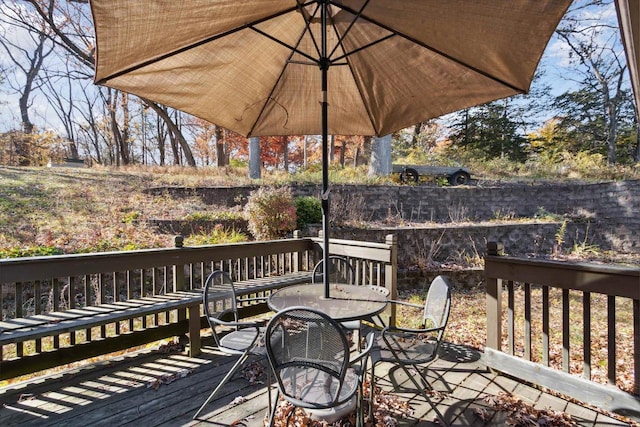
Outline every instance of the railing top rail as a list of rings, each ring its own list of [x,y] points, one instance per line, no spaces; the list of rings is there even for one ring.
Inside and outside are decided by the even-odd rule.
[[[640,268],[619,265],[594,263],[571,261],[553,260],[547,259],[518,257],[510,256],[500,256],[486,255],[484,261],[513,264],[528,265],[537,265],[551,267],[556,269],[582,271],[597,272],[634,276],[640,276]]]
[[[330,239],[330,251],[332,254],[358,258],[362,258],[391,264],[393,256],[391,250],[393,246],[392,244],[336,239]],[[323,242],[321,238],[312,238],[313,241],[320,251],[321,250]]]
[[[46,279],[53,277],[61,277],[100,273],[117,270],[122,271],[132,269],[149,268],[161,266],[175,265],[214,260],[221,260],[308,250],[313,250],[314,244],[309,238],[294,238],[269,241],[235,243],[189,247],[150,249],[129,251],[29,257],[0,260],[0,283]]]
[[[520,257],[486,255],[485,260],[485,277],[541,285],[547,285],[565,289],[573,289],[585,292],[593,292],[636,299],[640,299],[640,268],[579,262],[570,262],[551,260],[531,259]]]

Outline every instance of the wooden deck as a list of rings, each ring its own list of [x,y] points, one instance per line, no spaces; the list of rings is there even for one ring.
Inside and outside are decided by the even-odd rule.
[[[191,417],[235,359],[218,353],[204,341],[202,356],[191,358],[179,352],[165,353],[150,350],[0,389],[0,426],[94,426],[105,425],[112,426],[135,425],[141,427],[153,426],[204,425],[257,427],[262,426],[268,400],[266,387],[262,384],[251,385],[248,380],[240,376],[228,383],[220,397],[207,406],[200,421],[193,421]],[[484,398],[489,395],[497,396],[502,392],[511,393],[539,409],[552,409],[570,414],[578,426],[616,426],[628,424],[579,405],[540,391],[511,379],[491,372],[484,366],[480,353],[461,346],[447,345],[430,372],[434,388],[444,393],[433,398],[451,426],[502,426],[507,424],[507,412],[494,410]],[[397,394],[411,406],[413,414],[397,416],[399,426],[433,426],[434,414],[423,398],[415,393],[406,379],[395,370],[390,373],[379,366],[376,372],[386,374],[377,381],[387,391]],[[234,400],[243,399],[243,403],[233,404]]]

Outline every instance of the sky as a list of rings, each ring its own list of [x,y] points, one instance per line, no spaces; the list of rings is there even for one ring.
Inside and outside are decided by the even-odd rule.
[[[561,42],[554,36],[550,41],[538,67],[545,70],[545,75],[541,83],[549,83],[555,96],[577,87],[575,82],[570,79],[577,77],[571,71],[568,51],[565,44]],[[9,87],[6,82],[0,85],[0,132],[20,128],[20,116],[18,106],[18,95]],[[59,131],[63,129],[51,106],[45,101],[42,94],[36,93],[32,100],[32,106],[30,110],[31,119],[37,126]],[[605,10],[598,10],[603,14],[596,17],[600,21],[609,22],[617,26],[616,8],[612,4]],[[29,43],[29,38],[22,31],[8,33],[13,41],[20,44]],[[0,65],[6,66],[10,62],[6,53],[0,47]],[[22,78],[19,73],[10,73],[5,79],[11,81]],[[585,18],[594,18],[592,10],[583,11]],[[6,31],[6,27],[0,21],[0,31]],[[578,0],[577,4],[585,0]]]

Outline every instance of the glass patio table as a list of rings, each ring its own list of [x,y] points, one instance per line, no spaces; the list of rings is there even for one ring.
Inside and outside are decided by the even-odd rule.
[[[324,298],[324,286],[320,284],[301,284],[282,288],[271,294],[268,299],[268,307],[276,312],[292,306],[301,306],[313,308],[325,312],[336,321],[343,322],[370,318],[382,312],[387,304],[387,297],[367,286],[336,284],[330,284],[329,298]]]

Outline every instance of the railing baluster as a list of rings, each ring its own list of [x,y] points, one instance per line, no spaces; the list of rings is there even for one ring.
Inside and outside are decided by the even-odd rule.
[[[509,354],[514,355],[515,345],[515,317],[514,319],[515,306],[514,285],[513,281],[507,281],[508,299],[508,350]]]
[[[569,289],[563,289],[562,292],[562,368],[564,372],[570,372],[570,308]]]
[[[634,367],[634,377],[633,392],[636,396],[640,394],[640,300],[636,299],[633,299],[633,335],[634,343],[633,347],[634,351],[633,363]]]
[[[23,316],[23,285],[20,281],[15,284],[14,309],[16,318]],[[16,357],[23,357],[24,353],[24,344],[21,342],[16,344]]]
[[[42,290],[41,281],[37,280],[34,283],[34,314],[42,314],[42,294],[41,296]],[[42,353],[42,339],[35,339],[35,353]]]
[[[591,378],[591,292],[584,292],[582,300],[583,306],[583,378],[590,380]]]
[[[140,282],[140,298],[144,298],[146,296],[145,285],[145,269],[140,269],[140,274],[139,278]],[[147,318],[146,316],[142,316],[142,326],[141,324],[142,329],[147,329]]]
[[[614,385],[616,384],[616,297],[610,294],[607,299],[607,339],[608,343],[607,352],[607,377],[609,384]]]
[[[113,272],[113,276],[112,274],[113,279],[114,297],[114,303],[118,302],[121,300],[120,295],[120,290],[119,281],[118,279],[119,275],[117,272]],[[115,335],[120,335],[121,333],[121,322],[117,321],[114,326],[115,331]]]
[[[531,331],[531,285],[528,283],[524,283],[524,313],[525,317],[524,322],[524,356],[525,360],[531,360],[531,351],[532,345],[531,340],[532,336]]]
[[[91,302],[91,275],[83,275],[83,287],[84,303],[81,307],[88,307],[92,305]],[[88,342],[92,340],[91,328],[87,328],[85,331],[85,341]]]
[[[23,308],[23,282],[19,282],[15,284],[14,309],[15,313],[15,317],[24,317]]]
[[[60,301],[61,297],[60,288],[60,283],[58,278],[54,278],[52,282],[52,289],[51,294],[52,292],[53,311],[60,311]],[[53,335],[53,348],[57,350],[60,346],[60,335]]]
[[[549,319],[550,315],[549,306],[549,286],[543,286],[542,289],[542,361],[543,365],[548,367],[550,362],[549,363],[550,348],[549,344],[550,340],[550,331],[549,326],[550,324]]]
[[[37,314],[41,314],[42,312],[42,288],[41,281],[37,279],[34,283],[34,313]]]
[[[169,285],[171,281],[171,276],[170,272],[172,272],[172,271],[169,266],[165,266],[163,269],[163,285],[162,294],[166,294],[167,293],[169,289]],[[164,316],[165,320],[164,323],[167,324],[170,322],[170,314],[169,310],[164,312]]]
[[[72,309],[76,307],[75,299],[76,293],[76,276],[72,276],[68,278],[68,306]],[[77,331],[69,331],[69,342],[70,346],[75,346],[76,342],[76,337]]]
[[[105,304],[107,295],[107,285],[106,280],[107,282],[106,274],[100,273],[98,276],[98,288],[99,304]],[[100,338],[103,339],[106,337],[106,325],[100,325]]]

